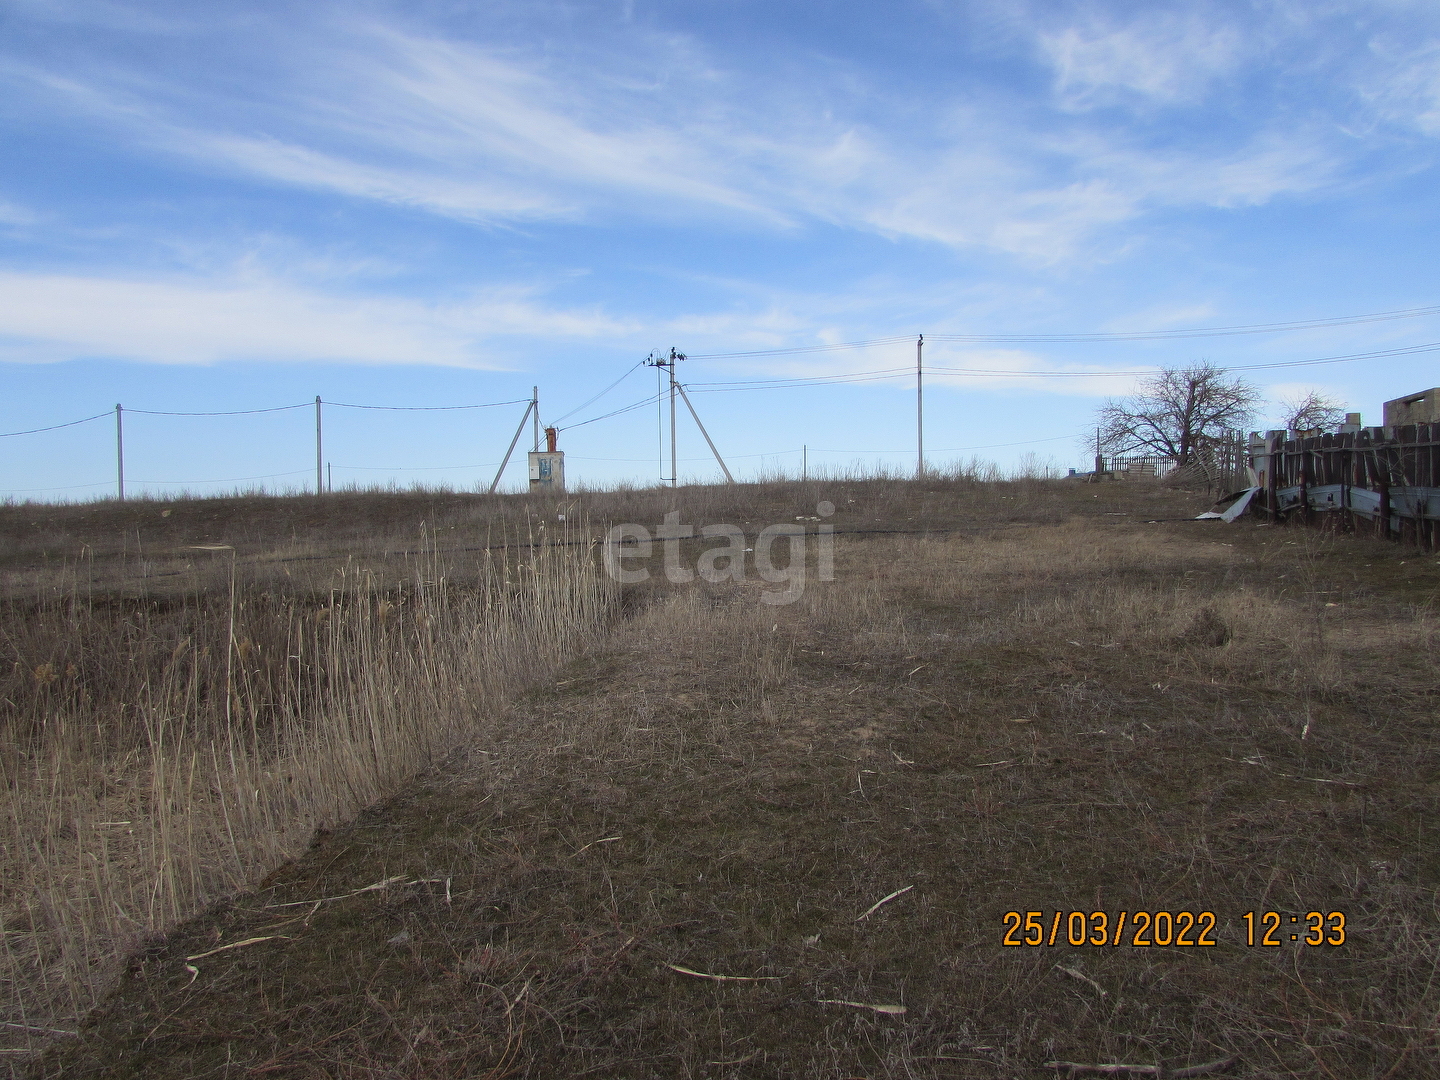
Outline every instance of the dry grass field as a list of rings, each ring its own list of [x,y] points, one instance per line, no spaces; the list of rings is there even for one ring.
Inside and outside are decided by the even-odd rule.
[[[1436,604],[1440,561],[1394,545],[1275,526],[1188,521],[1208,499],[1141,483],[981,482],[963,476],[922,482],[851,480],[579,495],[564,503],[414,494],[0,510],[4,574],[5,964],[12,1066],[33,1077],[991,1078],[1096,1075],[1065,1064],[1145,1066],[1108,1075],[1358,1078],[1440,1077]],[[813,521],[820,499],[835,503],[834,581],[808,579],[795,604],[765,604],[763,580],[667,582],[657,544],[648,581],[614,587],[590,544],[611,522],[739,524],[750,544],[765,525]],[[679,562],[692,567],[708,540],[683,540]]]

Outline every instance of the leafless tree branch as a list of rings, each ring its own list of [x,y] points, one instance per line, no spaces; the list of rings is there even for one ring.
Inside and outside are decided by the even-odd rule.
[[[1169,369],[1142,381],[1137,393],[1128,399],[1108,399],[1099,411],[1101,445],[1112,454],[1145,453],[1174,458],[1181,467],[1189,465],[1196,450],[1207,439],[1218,439],[1225,431],[1243,428],[1252,418],[1260,398],[1259,390],[1241,377],[1228,377],[1224,371],[1206,361],[1186,367]]]

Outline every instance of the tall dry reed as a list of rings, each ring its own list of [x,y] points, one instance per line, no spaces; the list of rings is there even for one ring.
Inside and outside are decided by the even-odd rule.
[[[228,893],[253,883],[259,873],[301,850],[315,831],[375,801],[482,726],[515,691],[594,639],[614,601],[584,544],[471,553],[468,564],[445,564],[432,548],[391,581],[354,562],[314,563],[307,579],[253,575],[231,552],[216,551],[208,581],[175,595],[96,596],[63,570],[27,600],[9,599],[0,612],[0,643],[10,655],[0,678],[0,777],[5,785],[0,819],[3,1010],[0,1043],[12,1065],[94,1005],[128,948]]]

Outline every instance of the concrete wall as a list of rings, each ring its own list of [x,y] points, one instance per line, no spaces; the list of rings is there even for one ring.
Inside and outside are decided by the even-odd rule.
[[[565,487],[564,452],[530,452],[528,456],[529,468],[529,489],[535,493],[564,493]]]
[[[1415,394],[1408,395],[1384,403],[1383,422],[1386,427],[1390,427],[1421,423],[1429,423],[1440,422],[1440,388],[1434,388]]]

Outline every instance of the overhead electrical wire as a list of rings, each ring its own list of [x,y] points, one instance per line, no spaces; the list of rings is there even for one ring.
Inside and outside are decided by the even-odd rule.
[[[995,444],[984,444],[964,447],[927,449],[927,453],[952,453],[976,450],[1026,445],[1079,438],[1088,436],[1090,432],[1077,432],[1077,433],[1040,439],[1031,439]],[[829,449],[810,446],[806,448],[810,453],[900,453],[911,455],[916,453],[916,448],[856,450],[852,449]],[[798,453],[798,451],[783,451],[783,453]]]
[[[654,404],[663,394],[651,394],[642,400],[605,414],[591,418],[587,420],[568,425],[564,430],[570,430],[627,413]]]
[[[472,468],[486,468],[496,466],[500,462],[490,462],[486,463],[477,463],[449,466],[431,466],[427,467],[415,466],[378,467],[370,466],[355,466],[335,464],[331,467],[338,469],[356,471],[380,471],[384,472],[401,471],[441,471],[460,470]]]
[[[686,389],[696,393],[732,392],[803,388],[814,386],[851,384],[907,378],[916,370],[909,366],[829,376],[816,376],[762,380],[686,383]],[[939,365],[926,365],[926,373],[970,377],[1067,378],[1124,377],[1148,377],[1162,374],[1164,369],[1057,371],[964,368],[952,368]],[[1278,369],[1339,363],[1440,351],[1440,342],[1387,350],[1259,364],[1226,366],[1221,370],[1234,371]],[[576,428],[624,414],[659,402],[663,395],[663,390],[629,406],[568,426]]]
[[[111,410],[103,413],[77,420],[59,424],[16,432],[0,433],[0,437],[10,437],[37,433],[71,427],[113,415]],[[29,490],[45,490],[43,489],[25,489]],[[93,485],[78,485],[82,486],[95,486]]]
[[[557,426],[560,422],[583,410],[617,387],[644,364],[643,360],[638,362],[607,387],[580,405],[552,421],[552,425]]]
[[[323,401],[322,405],[345,408],[384,411],[450,411],[482,409],[530,402],[530,397],[499,402],[448,406],[396,406],[370,405]]]
[[[788,380],[768,380],[749,384],[741,383],[720,385],[700,383],[696,384],[686,383],[685,388],[696,393],[741,392],[760,390],[804,388],[812,386],[855,384],[905,378],[914,376],[914,367],[883,372],[861,373],[853,375],[804,377]]]
[[[312,470],[306,469],[270,474],[233,478],[177,480],[138,479],[130,481],[134,483],[172,485],[241,482],[251,480],[271,479],[278,477],[309,474]]]
[[[856,383],[898,378],[913,372],[911,368],[896,368],[883,371],[785,380],[763,380],[754,385],[739,383],[684,383],[685,390],[698,393],[741,391],[803,387],[807,385],[825,385],[833,383]],[[580,427],[658,403],[664,398],[666,391],[662,385],[661,389],[642,400],[617,410],[569,425],[562,430],[569,430]]]
[[[531,399],[525,398],[489,403],[444,406],[399,406],[371,405],[321,400],[320,405],[331,407],[383,411],[449,411],[482,409],[522,403],[526,403]],[[200,417],[217,416],[250,415],[313,408],[316,402],[311,401],[298,404],[256,409],[220,411],[169,411],[127,408],[122,411],[128,414],[174,416],[196,416]],[[95,419],[111,414],[105,413],[88,419]]]
[[[954,368],[928,364],[924,369],[928,373],[950,374],[984,377],[1006,376],[1048,378],[1132,377],[1154,376],[1162,373],[1163,369],[1069,371],[1014,370],[1008,369]],[[1219,368],[1226,371],[1244,371],[1313,366],[1405,355],[1417,355],[1440,350],[1440,341],[1393,349],[1297,360],[1245,365],[1224,365]]]
[[[125,408],[123,412],[127,414],[160,415],[165,416],[216,416],[249,415],[287,411],[313,407],[313,401],[300,404],[258,409],[201,412],[167,411]]]
[[[942,334],[930,335],[929,340],[937,341],[983,343],[1012,342],[1098,342],[1196,337],[1249,335],[1300,331],[1431,316],[1440,314],[1440,305],[1420,308],[1297,322],[1173,329],[1169,330],[1017,335],[958,335]]]
[[[857,342],[825,344],[761,350],[706,354],[691,353],[687,354],[687,359],[724,359],[799,353],[816,353],[910,343],[915,340],[915,335],[908,335]]]
[[[1440,315],[1440,305],[1306,321],[1141,331],[1077,332],[1046,334],[988,335],[929,334],[926,339],[936,342],[965,343],[1043,342],[1062,343],[1100,342],[1282,333]],[[826,352],[910,343],[919,335],[910,335],[852,342],[708,354],[689,353],[691,360],[711,360]]]
[[[737,389],[761,389],[766,386],[791,386],[796,383],[819,383],[862,382],[872,379],[891,379],[902,374],[914,374],[914,367],[878,367],[870,372],[843,372],[839,374],[812,374],[808,376],[797,376],[792,379],[735,379],[728,382],[685,383],[685,389],[693,389],[700,393],[699,387],[710,387],[715,390],[731,388]]]
[[[1341,317],[1293,322],[1186,328],[1168,330],[1010,335],[929,334],[930,342],[969,344],[1026,343],[1086,343],[1158,340],[1295,332],[1440,315],[1440,305]],[[716,381],[685,384],[695,393],[734,392],[873,382],[907,377],[914,369],[908,366],[832,375],[799,376],[792,378]],[[530,403],[529,398],[487,403],[445,406],[392,406],[320,401],[257,409],[196,412],[116,408],[117,419],[121,411],[142,415],[207,417],[250,415],[305,409],[315,405],[378,411],[463,411]],[[933,374],[970,377],[1053,378],[1144,377],[1162,374],[1165,369],[1072,371],[1012,369],[957,368],[931,364],[922,369]],[[1250,371],[1284,369],[1440,352],[1440,341],[1404,347],[1286,361],[1218,366],[1222,371]],[[917,334],[861,341],[722,353],[690,353],[690,360],[718,360],[789,355],[821,354],[839,351],[908,344],[917,338]],[[623,407],[567,426],[577,428],[626,414],[661,402],[666,394],[663,386],[655,393]],[[1,438],[53,431],[97,421],[113,414],[108,411],[65,423],[0,434]],[[641,360],[601,391],[559,418],[564,420],[609,394],[646,362]],[[135,482],[160,484],[223,483],[298,475],[306,470],[222,480],[140,480]],[[951,452],[1078,438],[1070,435],[1038,440],[935,450]],[[896,453],[908,451],[814,449],[823,453]],[[421,467],[414,471],[481,467],[480,465]],[[338,466],[369,471],[372,467]]]

